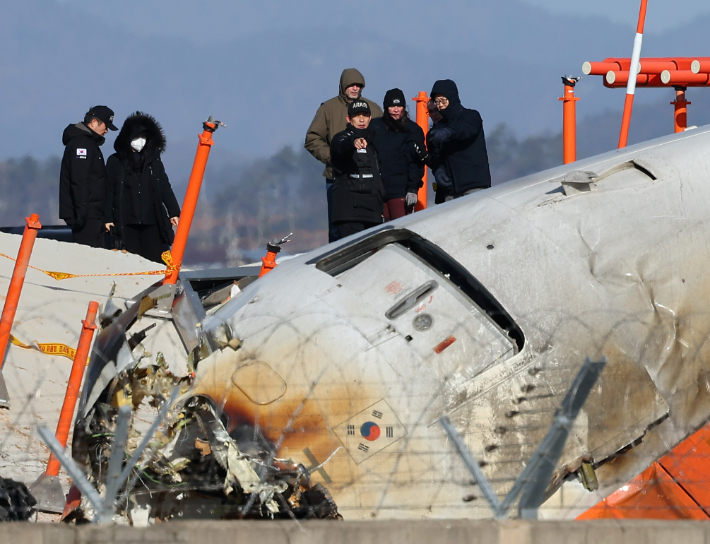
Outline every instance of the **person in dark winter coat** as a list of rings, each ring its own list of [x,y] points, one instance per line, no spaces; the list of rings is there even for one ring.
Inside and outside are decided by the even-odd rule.
[[[332,212],[333,171],[331,165],[330,147],[334,135],[346,129],[348,105],[356,100],[363,100],[369,104],[373,117],[378,117],[383,114],[377,104],[361,95],[362,91],[365,87],[365,78],[357,69],[349,68],[342,72],[339,85],[339,95],[321,104],[307,132],[305,139],[305,147],[314,157],[325,165],[323,176],[325,177],[329,228],[329,241],[332,242],[338,239],[338,232],[333,222]]]
[[[107,195],[105,216],[107,229],[114,228],[115,234],[128,252],[138,254],[152,261],[160,262],[164,244],[172,244],[174,237],[172,226],[178,226],[180,210],[163,165],[161,155],[165,150],[166,142],[163,130],[154,118],[141,112],[136,112],[126,119],[114,145],[116,152],[109,157],[107,164]]]
[[[452,184],[449,176],[446,172],[446,167],[440,156],[440,150],[438,146],[434,146],[429,143],[427,165],[432,171],[435,180],[432,185],[435,192],[435,204],[440,204],[445,202],[446,197],[450,195]],[[444,119],[432,99],[427,104],[428,113],[432,123],[429,132],[438,130],[442,128],[441,121]],[[427,140],[431,140],[427,134]]]
[[[370,126],[372,130],[372,142],[375,147],[380,163],[380,172],[384,188],[384,201],[383,214],[386,221],[412,213],[417,200],[417,193],[423,183],[425,147],[424,134],[421,128],[408,117],[404,93],[399,89],[392,89],[386,92],[384,100],[384,112],[381,118],[373,119]]]
[[[478,111],[464,108],[461,104],[456,84],[451,80],[438,80],[432,87],[431,96],[443,118],[427,136],[428,149],[432,155],[436,180],[445,202],[491,186],[491,180],[482,119]]]
[[[333,190],[333,219],[340,239],[382,223],[382,219],[384,191],[380,174],[377,154],[372,142],[372,132],[370,128],[371,111],[367,102],[363,100],[356,100],[349,105],[347,119],[348,123],[345,130],[335,135],[331,143],[331,163],[335,178]]]
[[[104,135],[110,130],[118,130],[113,124],[114,112],[105,106],[93,106],[86,115],[83,122],[67,126],[63,133],[62,140],[65,147],[60,170],[59,215],[72,229],[74,242],[93,247],[104,247],[104,212],[106,173],[104,158],[100,146],[105,142]]]

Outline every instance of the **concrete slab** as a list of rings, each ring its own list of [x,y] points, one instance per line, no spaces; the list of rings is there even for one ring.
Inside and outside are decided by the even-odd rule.
[[[694,521],[608,520],[604,521],[560,522],[442,520],[416,520],[412,521],[368,521],[350,522],[328,521],[310,521],[298,523],[291,521],[184,521],[165,523],[142,529],[123,526],[71,526],[59,524],[9,523],[0,524],[0,541],[18,544],[40,543],[67,544],[99,543],[106,544],[197,542],[258,542],[262,544],[316,544],[378,542],[394,544],[542,544],[623,544],[641,542],[648,544],[666,544],[670,542],[683,542],[689,544],[704,544],[710,536],[710,524]]]

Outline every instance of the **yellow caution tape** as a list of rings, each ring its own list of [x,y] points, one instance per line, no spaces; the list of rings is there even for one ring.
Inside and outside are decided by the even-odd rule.
[[[96,277],[119,276],[152,275],[166,275],[171,272],[180,270],[180,266],[173,264],[170,250],[169,250],[160,255],[167,266],[166,270],[119,273],[91,274],[76,274],[44,270],[28,264],[28,267],[41,272],[52,277],[58,281],[66,279],[82,277]],[[11,260],[16,261],[16,259],[7,255],[0,253],[0,256]]]
[[[49,355],[63,356],[73,361],[76,354],[76,349],[61,343],[35,343],[32,345],[25,344],[12,335],[10,335],[10,342],[14,345],[24,349],[33,349]]]

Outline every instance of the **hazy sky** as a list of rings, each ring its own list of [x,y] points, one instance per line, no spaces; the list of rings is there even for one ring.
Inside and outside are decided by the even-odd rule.
[[[458,82],[463,104],[479,109],[489,129],[506,122],[521,137],[560,130],[562,109],[557,99],[562,90],[560,74],[579,74],[583,61],[630,55],[639,0],[358,0],[357,4],[333,0],[309,0],[303,3],[272,0],[15,0],[0,5],[0,116],[13,130],[0,134],[0,158],[31,153],[41,157],[61,151],[60,131],[94,103],[110,104],[120,121],[137,108],[151,113],[161,120],[168,136],[170,154],[189,159],[194,150],[194,130],[207,115],[214,114],[230,126],[219,134],[220,144],[230,157],[265,156],[288,144],[301,148],[304,135],[318,105],[335,94],[341,69],[354,65],[367,77],[366,96],[379,102],[387,89],[397,86],[408,96],[430,89],[435,79],[450,78]],[[692,56],[710,50],[710,0],[650,0],[644,55]],[[624,91],[604,89],[599,78],[586,78],[577,88],[579,118],[622,109]],[[662,103],[670,120],[673,89],[648,89],[638,94],[637,103]],[[23,120],[41,112],[46,131],[37,131]],[[698,110],[698,99],[708,91],[692,90],[693,114]]]
[[[638,19],[640,0],[524,0],[528,3],[545,8],[554,13],[568,13],[580,15],[597,15],[604,16],[615,22],[625,24],[635,24]],[[690,21],[699,14],[710,13],[710,2],[706,0],[649,0],[648,5],[646,22],[648,31],[663,31]]]
[[[246,33],[309,24],[326,24],[335,15],[341,16],[347,4],[330,0],[310,0],[304,4],[275,0],[246,1],[242,0],[214,0],[200,2],[193,0],[123,0],[119,2],[76,0],[53,0],[62,3],[73,3],[104,18],[145,33],[199,37],[209,35],[209,39],[218,41],[233,38],[236,31]],[[544,8],[555,14],[594,15],[605,17],[614,22],[634,26],[638,17],[640,0],[522,0],[526,3]],[[710,13],[710,0],[648,0],[647,30],[661,32],[690,21],[699,14]],[[435,17],[447,11],[454,11],[466,16],[465,2],[456,7],[457,2],[432,2],[432,11],[421,18],[407,11],[408,2],[401,0],[359,0],[358,5],[363,7],[367,13],[379,13],[380,21],[393,23],[400,17],[414,28],[415,20],[420,19],[424,31],[427,18]]]

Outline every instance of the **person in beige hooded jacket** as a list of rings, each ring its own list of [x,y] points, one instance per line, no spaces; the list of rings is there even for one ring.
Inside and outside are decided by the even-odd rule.
[[[357,69],[349,68],[343,71],[340,78],[339,95],[321,104],[308,130],[305,140],[305,148],[317,159],[326,166],[323,175],[326,179],[328,209],[329,243],[339,239],[337,228],[333,226],[331,218],[332,212],[332,193],[334,177],[330,161],[330,145],[333,137],[346,128],[347,122],[346,117],[349,104],[357,99],[362,99],[369,104],[373,118],[382,116],[382,109],[374,102],[361,96],[362,90],[365,86],[365,79]]]

